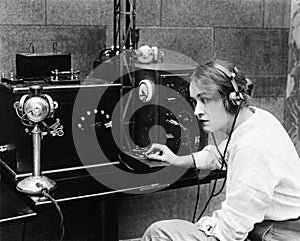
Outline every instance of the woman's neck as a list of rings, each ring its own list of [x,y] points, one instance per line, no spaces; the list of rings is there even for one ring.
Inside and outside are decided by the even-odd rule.
[[[241,108],[238,114],[238,116],[234,126],[234,130],[243,123],[251,117],[254,113],[249,107],[243,107],[245,108]],[[226,134],[229,135],[232,128],[233,123],[234,121],[235,115],[231,115],[230,121],[228,122],[227,131],[226,129]]]

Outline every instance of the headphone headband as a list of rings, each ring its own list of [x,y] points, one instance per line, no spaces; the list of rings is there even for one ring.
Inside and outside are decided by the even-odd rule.
[[[223,66],[219,64],[215,64],[214,67],[218,69],[220,71],[230,80],[233,87],[236,93],[238,93],[239,92],[237,84],[235,80],[235,78],[238,72],[238,70],[235,65],[233,68],[233,72],[231,72],[226,68]]]
[[[234,92],[231,92],[228,97],[229,101],[235,106],[241,105],[240,104],[243,99],[244,99],[242,94],[239,91],[238,86],[235,79],[237,75],[238,71],[238,70],[235,65],[233,68],[233,71],[231,72],[226,68],[223,66],[219,64],[215,64],[214,67],[216,68],[226,76],[230,81],[234,89]]]

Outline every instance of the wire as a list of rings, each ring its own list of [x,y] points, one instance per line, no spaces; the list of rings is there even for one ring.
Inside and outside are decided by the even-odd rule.
[[[222,166],[222,164],[225,165],[225,171],[227,171],[227,163],[225,159],[226,152],[224,153],[224,157],[221,153],[217,144],[216,139],[214,133],[212,133],[212,136],[214,144],[215,145],[218,152],[221,158],[221,170],[222,170],[224,166]],[[215,194],[213,194],[213,198],[214,197],[220,194],[225,186],[227,178],[227,175],[225,175],[225,177],[223,181],[223,183],[219,191]],[[215,181],[216,183],[218,179],[216,177]]]
[[[41,120],[41,124],[46,128],[47,132],[51,135],[51,130],[47,124],[46,122],[42,121]]]
[[[217,173],[217,174],[214,181],[213,188],[209,197],[203,209],[197,219],[197,221],[201,218],[208,206],[210,202],[214,196],[214,194],[216,187],[217,181],[219,177],[220,173]],[[221,170],[224,166],[224,162],[222,162]]]
[[[241,108],[241,104],[239,104],[235,114],[233,122],[231,128],[226,145],[224,150],[223,155],[221,153],[219,149],[215,139],[214,134],[211,136],[213,136],[213,140],[219,154],[221,158],[222,164],[220,170],[222,170],[225,165],[227,171],[227,165],[225,157],[226,157],[226,154],[234,129],[237,119],[239,113]],[[208,206],[213,197],[217,196],[218,195],[222,192],[226,182],[227,178],[227,173],[224,180],[224,181],[220,190],[216,193],[215,192],[217,181],[219,177],[220,173],[218,173],[214,181],[213,187],[210,195],[202,211],[198,217],[197,221],[201,218]]]
[[[221,160],[218,159],[219,163],[222,164],[223,162],[223,155],[220,150],[217,143],[214,133],[211,133],[213,141],[219,155]],[[225,163],[224,163],[227,168],[227,166],[226,161]]]
[[[234,127],[236,123],[237,118],[241,108],[241,105],[239,105],[233,122],[229,137],[227,143],[227,144],[224,151],[222,160],[225,165],[225,168],[226,172],[227,170],[226,153],[230,140],[232,136],[233,130],[234,132]],[[223,190],[225,186],[227,179],[227,175],[225,175],[225,177],[223,181],[222,185],[220,189],[217,193],[213,194],[213,197],[218,196]],[[213,133],[213,138],[218,151],[220,152],[218,146],[216,145],[216,141]]]
[[[31,110],[26,112],[22,115],[21,116],[17,109],[16,107],[15,110],[16,114],[21,120],[22,124],[28,127],[31,127],[32,126],[31,122],[27,119],[24,118],[27,114],[31,112]],[[24,122],[27,121],[28,121],[28,124]]]
[[[60,233],[61,233],[60,237],[60,241],[63,241],[65,234],[64,222],[64,218],[61,210],[57,202],[49,193],[47,189],[43,189],[42,191],[42,195],[43,195],[51,200],[52,204],[53,203],[59,214],[60,220]]]
[[[197,169],[196,162],[194,156],[192,152],[190,152],[193,162],[195,173],[196,171],[197,179],[197,189],[196,200],[193,214],[192,221],[194,224],[195,220],[196,214],[198,206],[199,201],[200,187],[200,178],[199,180],[200,171],[201,170]]]
[[[200,178],[199,180],[200,170],[197,168],[195,158],[193,154],[193,152],[191,146],[190,133],[189,129],[185,127],[180,123],[177,124],[182,128],[182,129],[185,136],[186,137],[190,155],[191,155],[193,163],[193,168],[196,174],[197,180],[197,189],[196,200],[193,214],[192,221],[194,224],[195,220],[196,214],[198,206],[200,193]]]

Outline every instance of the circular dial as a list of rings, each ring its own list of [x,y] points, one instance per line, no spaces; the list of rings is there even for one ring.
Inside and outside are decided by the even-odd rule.
[[[150,80],[145,79],[145,80],[140,81],[139,85],[138,90],[139,99],[143,102],[149,102],[153,98],[154,90],[154,85],[152,81]]]
[[[143,64],[151,63],[154,57],[153,52],[150,46],[144,45],[142,46],[138,49],[137,56],[138,61]]]

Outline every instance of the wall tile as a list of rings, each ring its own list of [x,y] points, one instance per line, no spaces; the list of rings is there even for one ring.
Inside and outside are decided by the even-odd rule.
[[[47,0],[47,24],[52,25],[107,25],[105,24],[113,25],[113,1],[109,0],[83,0],[85,1],[77,0],[59,0],[61,1],[53,0]]]
[[[283,97],[285,96],[286,86],[286,76],[260,76],[256,77],[249,77],[253,83],[254,87],[253,94],[254,97]]]
[[[161,4],[161,0],[137,0],[136,3],[136,29],[140,29],[144,26],[160,26]],[[109,47],[113,45],[113,22],[112,22],[106,26],[106,46]],[[111,17],[113,18],[113,12]]]
[[[109,25],[107,26],[106,27],[106,47],[111,47],[113,44],[113,26]]]
[[[251,100],[251,101],[250,105],[260,108],[260,106],[261,98],[257,97],[253,97]]]
[[[214,27],[212,26],[227,27],[262,27],[263,13],[263,0],[240,1],[230,0],[208,0],[204,1],[194,0],[169,0],[167,1],[162,1],[162,26],[207,26]]]
[[[264,14],[264,27],[269,28],[287,28],[289,27],[290,17],[290,0],[283,0],[285,1],[279,0],[263,0],[265,1]]]
[[[35,46],[35,53],[52,52],[52,45],[56,40],[58,51],[63,52],[67,52],[72,54],[72,65],[74,69],[80,69],[82,75],[86,75],[92,70],[93,60],[97,59],[100,49],[104,47],[105,41],[105,28],[97,26],[59,26],[55,27],[45,26],[0,26],[0,31],[5,34],[0,35],[0,49],[1,53],[0,60],[0,64],[1,72],[11,71],[15,72],[15,53],[26,53],[30,52],[29,45],[32,42]]]
[[[41,0],[37,1],[33,0],[20,0],[16,1],[6,0],[1,0],[0,5],[0,24],[45,24],[45,0]]]
[[[140,34],[140,38],[139,45],[147,44],[148,45],[166,49],[176,52],[181,53],[175,57],[171,56],[168,61],[168,56],[165,56],[165,61],[177,62],[175,61],[181,62],[183,58],[177,57],[181,54],[193,59],[194,61],[198,62],[202,62],[212,58],[212,28],[142,28]],[[175,58],[179,58],[178,60]]]
[[[148,26],[160,26],[161,19],[161,0],[137,0],[136,5],[136,23],[137,25]]]
[[[286,75],[287,70],[288,42],[288,29],[231,29],[217,28],[215,31],[215,39],[214,44],[216,57],[222,59],[226,59],[234,62],[243,70],[246,75]]]
[[[284,102],[285,98],[283,97],[269,97],[264,98],[261,98],[260,107],[261,108],[267,110],[277,117],[280,122],[283,123],[284,107]]]

